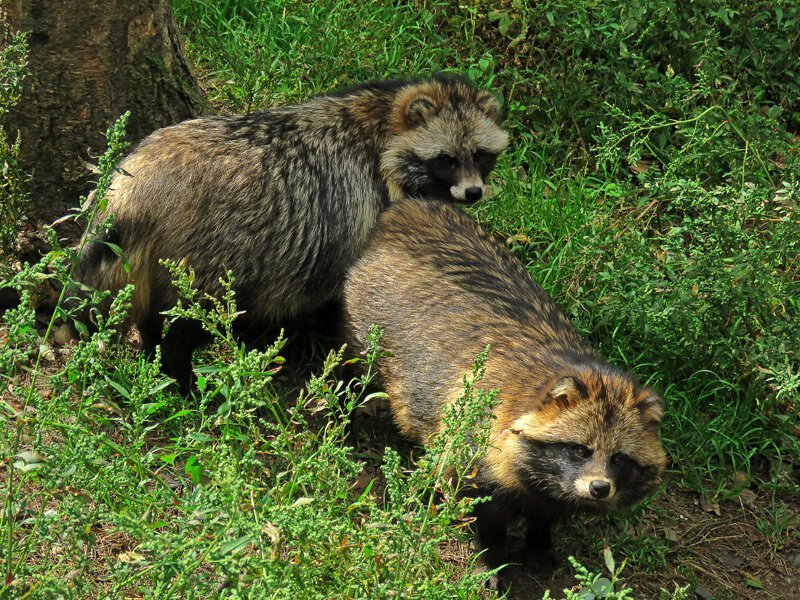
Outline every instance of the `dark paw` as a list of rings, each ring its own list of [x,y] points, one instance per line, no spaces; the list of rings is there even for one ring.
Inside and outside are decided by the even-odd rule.
[[[487,589],[501,593],[507,592],[510,587],[511,581],[508,567],[505,567],[497,572],[488,577],[485,583]],[[475,571],[479,573],[484,573],[491,570],[486,564],[485,561],[479,560],[477,565]]]
[[[173,377],[178,388],[180,395],[187,399],[191,397],[193,393],[197,391],[196,381],[195,383],[194,377],[185,378],[184,376],[179,378],[174,376]]]
[[[551,548],[545,549],[528,549],[525,554],[525,565],[528,570],[538,573],[547,573],[556,569],[561,562],[560,556]]]
[[[493,574],[487,579],[485,585],[487,589],[501,593],[505,593],[509,590],[511,582],[506,569],[505,569]]]

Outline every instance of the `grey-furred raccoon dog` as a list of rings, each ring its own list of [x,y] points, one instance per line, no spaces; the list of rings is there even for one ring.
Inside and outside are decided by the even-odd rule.
[[[198,322],[178,320],[172,324],[162,342],[163,311],[175,304],[177,295],[159,258],[185,259],[196,273],[195,285],[203,292],[219,296],[223,292],[218,278],[232,269],[243,328],[266,328],[303,316],[339,296],[347,268],[357,259],[380,212],[396,199],[408,195],[429,200],[472,202],[482,197],[486,178],[508,143],[508,135],[498,126],[499,104],[494,95],[451,76],[439,75],[428,78],[372,82],[315,98],[303,104],[244,115],[195,119],[158,130],[145,139],[122,163],[113,181],[106,208],[100,218],[115,214],[114,226],[86,245],[78,264],[76,279],[97,289],[118,290],[131,281],[136,286],[130,318],[140,331],[144,350],[151,353],[160,342],[164,369],[188,392],[191,381],[191,354],[197,346],[209,340]],[[131,268],[129,273],[106,241],[121,247]]]
[[[494,411],[488,450],[477,466],[475,495],[491,495],[491,502],[476,506],[476,531],[485,566],[493,569],[509,561],[506,552],[507,526],[520,515],[527,520],[526,557],[530,567],[553,565],[551,524],[562,515],[575,511],[605,512],[634,503],[653,491],[661,480],[667,459],[657,431],[663,412],[663,401],[655,391],[639,385],[630,374],[606,364],[583,340],[558,307],[508,251],[482,231],[476,223],[453,206],[409,200],[398,202],[382,214],[364,253],[348,274],[342,299],[347,331],[354,352],[365,348],[367,330],[372,323],[383,327],[382,345],[389,355],[379,360],[380,379],[388,394],[393,417],[405,437],[422,444],[442,428],[443,407],[463,394],[462,380],[479,352],[491,345],[482,387],[502,390]],[[503,571],[488,583],[499,590],[507,587],[507,576]]]

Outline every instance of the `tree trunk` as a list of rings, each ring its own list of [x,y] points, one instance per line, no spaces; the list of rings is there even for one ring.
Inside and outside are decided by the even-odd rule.
[[[80,196],[91,188],[91,178],[86,166],[105,148],[104,131],[119,115],[128,110],[132,112],[127,131],[129,141],[137,142],[153,130],[206,112],[207,103],[185,59],[173,19],[169,0],[2,0],[0,11],[0,41],[5,44],[11,31],[30,31],[29,78],[21,101],[8,118],[10,135],[22,135],[20,163],[33,177],[31,185],[32,216],[49,222],[77,204]]]

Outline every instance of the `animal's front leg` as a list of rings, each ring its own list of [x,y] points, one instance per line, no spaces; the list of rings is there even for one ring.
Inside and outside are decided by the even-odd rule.
[[[506,563],[506,550],[508,517],[495,502],[490,501],[478,505],[475,510],[476,520],[476,532],[479,549],[483,551],[480,558],[483,567],[488,570],[494,569]],[[508,570],[504,568],[490,577],[486,584],[488,588],[503,592],[507,590],[510,584]]]
[[[561,561],[554,549],[551,536],[552,522],[537,515],[528,515],[528,526],[526,538],[525,565],[531,570],[537,572],[548,572],[556,568]]]

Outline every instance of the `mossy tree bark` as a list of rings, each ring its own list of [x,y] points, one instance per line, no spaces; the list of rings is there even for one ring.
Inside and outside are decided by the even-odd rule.
[[[185,59],[168,0],[4,0],[0,12],[0,31],[5,41],[11,31],[30,31],[29,67],[31,71],[22,100],[8,119],[12,137],[18,132],[22,135],[21,164],[33,177],[31,188],[32,216],[47,222],[66,213],[91,186],[91,177],[86,167],[105,147],[103,133],[118,116],[129,109],[132,113],[128,127],[128,139],[134,143],[156,129],[205,112],[207,104]]]

